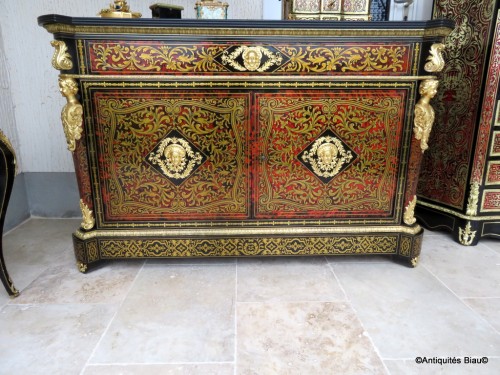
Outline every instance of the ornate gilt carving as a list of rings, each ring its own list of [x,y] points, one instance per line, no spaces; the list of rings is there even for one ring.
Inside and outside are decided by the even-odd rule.
[[[86,264],[82,262],[77,262],[77,266],[78,270],[82,273],[86,273],[86,272],[88,268],[87,264]]]
[[[255,46],[251,47],[247,46],[240,46],[230,53],[224,52],[221,59],[223,63],[228,65],[239,71],[251,71],[264,72],[269,70],[274,65],[281,65],[283,57],[278,53],[274,53],[268,49],[260,46]],[[240,56],[243,60],[243,66],[237,60]],[[267,59],[262,64],[264,55]]]
[[[436,43],[431,46],[430,51],[430,55],[427,60],[427,62],[424,67],[425,71],[432,73],[442,71],[445,65],[445,62],[442,53],[445,48],[445,44],[441,43]]]
[[[83,130],[83,107],[78,101],[76,97],[78,90],[77,82],[71,78],[59,78],[60,93],[66,98],[67,102],[61,113],[61,118],[68,145],[68,150],[73,152],[76,148],[76,140],[80,140]]]
[[[89,230],[93,228],[95,224],[95,221],[92,210],[90,210],[88,206],[84,203],[82,199],[80,199],[80,207],[82,214],[83,219],[81,225],[82,229]]]
[[[421,97],[415,107],[414,131],[416,139],[421,141],[421,146],[422,152],[428,149],[428,141],[434,121],[435,115],[433,108],[429,103],[432,98],[436,95],[438,86],[438,81],[434,79],[423,80],[420,86],[419,91]]]
[[[472,231],[471,224],[470,222],[467,222],[465,229],[459,228],[459,242],[463,245],[468,246],[472,244],[474,240],[477,231]]]
[[[417,201],[417,196],[415,195],[414,197],[409,203],[405,210],[403,219],[405,224],[409,225],[413,225],[416,221],[414,214]]]
[[[419,256],[415,256],[417,257],[414,257],[410,259],[410,263],[412,267],[416,267],[418,264],[419,260]]]
[[[175,137],[168,137],[163,139],[155,153],[149,155],[149,161],[154,164],[159,166],[163,173],[168,177],[178,179],[183,179],[189,176],[197,165],[201,163],[203,158],[199,152],[195,152],[187,141],[183,139]]]
[[[479,201],[479,183],[475,182],[471,185],[471,189],[469,197],[468,202],[466,213],[467,215],[474,216],[477,214],[478,205]]]
[[[52,60],[52,66],[57,70],[68,70],[72,69],[73,65],[70,54],[67,51],[67,47],[64,41],[53,40],[51,43],[52,46],[56,48]]]
[[[310,164],[312,169],[317,176],[328,178],[337,175],[344,165],[352,160],[353,157],[352,152],[345,149],[342,143],[338,138],[331,136],[325,136],[317,139],[312,146],[310,150],[303,153],[302,158],[304,161]]]

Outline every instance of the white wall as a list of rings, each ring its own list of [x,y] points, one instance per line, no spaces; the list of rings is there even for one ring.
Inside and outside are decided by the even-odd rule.
[[[77,17],[95,17],[100,10],[109,6],[112,0],[0,0],[0,22],[1,28],[0,41],[0,112],[0,127],[11,140],[14,145],[22,172],[70,172],[74,170],[71,155],[67,149],[59,113],[66,102],[59,92],[57,81],[58,73],[51,65],[53,49],[50,44],[53,36],[37,24],[37,16],[53,13]],[[229,18],[253,19],[262,19],[262,0],[224,0],[229,3],[228,14]],[[144,17],[151,17],[150,5],[158,2],[154,0],[128,0],[131,9],[142,13]],[[194,8],[195,0],[170,0],[166,3],[184,6],[183,18],[195,18]]]
[[[433,0],[413,0],[413,2],[408,8],[408,20],[412,20],[417,21],[421,20],[423,21],[430,20],[432,15]],[[404,12],[404,8],[403,4],[397,4],[393,1],[390,7],[390,20],[401,21],[403,20]]]

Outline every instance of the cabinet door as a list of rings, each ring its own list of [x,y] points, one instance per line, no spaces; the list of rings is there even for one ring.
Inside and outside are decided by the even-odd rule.
[[[404,144],[409,144],[411,129],[405,126],[405,109],[409,90],[404,89],[384,89],[285,91],[256,94],[256,103],[259,129],[257,147],[257,170],[255,181],[255,218],[329,219],[379,218],[394,222],[399,220],[401,213],[401,199],[404,188],[404,174],[407,167],[408,149]]]
[[[100,226],[119,222],[144,221],[150,222],[188,220],[244,219],[248,217],[249,185],[249,154],[248,141],[249,119],[249,95],[220,91],[215,94],[193,90],[154,89],[150,88],[137,89],[124,87],[118,90],[107,87],[113,84],[87,83],[85,91],[93,118],[87,119],[87,128],[93,150],[90,154],[98,217]],[[144,83],[143,86],[162,86],[157,83]]]

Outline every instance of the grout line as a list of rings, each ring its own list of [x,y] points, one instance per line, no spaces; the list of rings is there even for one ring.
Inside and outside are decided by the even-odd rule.
[[[430,274],[440,283],[454,296],[468,309],[477,317],[488,325],[495,333],[500,334],[500,332],[485,318],[479,313],[466,303],[463,298],[458,295],[447,285],[424,264],[419,265],[425,268],[426,271]],[[475,297],[465,297],[471,299]]]
[[[122,300],[119,304],[115,312],[100,337],[89,356],[85,364],[80,372],[80,375],[84,375],[83,374],[86,368],[89,364],[90,359],[91,360],[104,337],[107,333],[122,307],[125,301],[129,295],[139,276],[142,272],[146,263],[144,260],[142,264],[135,277]]]
[[[340,280],[336,274],[332,265],[325,257],[327,264],[338,283],[341,289],[345,296],[346,301],[354,312],[355,316],[363,330],[364,335],[368,339],[372,346],[381,363],[387,374],[391,374],[385,363],[382,357],[378,348],[375,344],[371,336],[365,326],[347,293],[344,288]]]
[[[95,367],[100,366],[104,367],[113,366],[140,366],[161,365],[168,365],[166,366],[175,365],[215,365],[213,364],[222,365],[232,365],[232,362],[215,362],[203,361],[201,362],[123,362],[101,363],[94,363],[86,365],[86,367]]]
[[[234,315],[234,338],[235,336],[234,345],[234,353],[233,360],[234,366],[233,371],[234,375],[237,375],[237,370],[238,356],[237,358],[238,349],[237,351],[238,345],[238,332],[237,328],[238,318],[238,258],[236,258],[235,265],[235,292]]]

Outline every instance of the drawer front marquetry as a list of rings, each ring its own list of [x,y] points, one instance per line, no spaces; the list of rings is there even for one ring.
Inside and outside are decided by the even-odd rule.
[[[493,211],[500,212],[500,189],[486,189],[483,193],[482,212],[491,212]]]
[[[486,185],[492,185],[496,184],[500,185],[500,161],[489,161],[488,166],[486,178]]]
[[[221,93],[215,95],[187,92],[160,90],[120,90],[99,88],[87,90],[95,118],[89,126],[93,127],[91,133],[95,134],[94,179],[101,191],[97,192],[101,222],[181,220],[242,219],[248,218],[249,172],[249,94]]]
[[[256,100],[260,131],[259,154],[262,161],[259,165],[254,199],[256,203],[256,218],[359,218],[389,218],[394,216],[398,204],[398,179],[403,158],[401,149],[405,112],[405,105],[408,93],[405,89],[397,90],[363,90],[361,94],[355,90],[323,91],[299,93],[259,94]]]
[[[410,43],[364,43],[360,42],[324,44],[314,43],[274,44],[208,43],[186,44],[151,41],[86,41],[84,50],[88,60],[84,68],[84,74],[165,75],[178,75],[191,74],[202,75],[225,74],[260,74],[299,75],[307,74],[322,75],[392,75],[396,76],[416,74],[413,62],[414,46]]]

